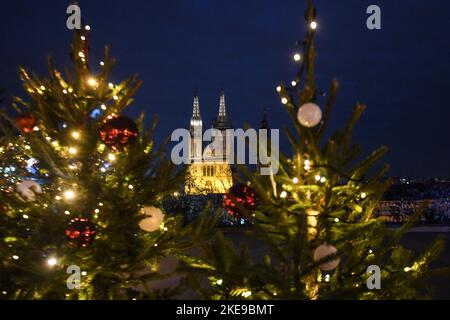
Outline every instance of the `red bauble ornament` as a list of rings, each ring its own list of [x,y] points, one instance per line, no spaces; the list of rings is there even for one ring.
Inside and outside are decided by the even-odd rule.
[[[77,244],[82,247],[86,247],[93,241],[95,237],[96,231],[95,225],[89,219],[85,218],[74,218],[69,221],[68,226],[66,230],[66,236],[73,242]]]
[[[243,208],[250,212],[254,211],[257,207],[257,201],[256,192],[250,187],[242,184],[238,184],[230,188],[224,196],[223,205],[228,214],[237,218],[242,218],[242,214],[240,209],[238,205]]]
[[[25,133],[31,133],[36,125],[37,121],[37,119],[34,115],[30,114],[21,114],[23,115],[19,115],[16,119],[16,125]]]
[[[116,151],[122,150],[126,145],[134,143],[137,139],[139,132],[137,126],[133,120],[125,116],[120,116],[109,120],[105,122],[100,131],[101,141],[106,145]]]

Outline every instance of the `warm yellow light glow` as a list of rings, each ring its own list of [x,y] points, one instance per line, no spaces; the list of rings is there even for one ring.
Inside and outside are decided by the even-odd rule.
[[[293,57],[296,62],[300,61],[301,59],[301,55],[299,53],[295,53]]]
[[[68,151],[69,151],[69,153],[73,155],[77,154],[77,149],[74,147],[70,147]]]
[[[74,191],[72,190],[68,190],[64,192],[64,198],[67,200],[73,200],[75,197],[76,196]]]
[[[80,133],[77,131],[73,131],[71,134],[72,138],[75,138],[73,139],[78,140],[80,137]]]
[[[100,61],[100,65],[103,66],[104,66],[105,63],[102,61]]]
[[[40,88],[42,91],[46,90],[45,86],[41,85]]]
[[[316,21],[312,21],[310,24],[310,28],[314,30],[317,29],[318,25]]]
[[[338,223],[340,221],[339,218],[335,218],[335,222]]]
[[[18,260],[19,258],[19,256],[15,255],[14,255],[11,257],[15,260]]]
[[[242,296],[245,298],[249,298],[247,297],[251,296],[252,292],[250,291],[244,291],[242,294]]]
[[[55,199],[58,201],[62,199],[62,197],[60,196],[55,196]]]
[[[404,270],[406,272],[408,272],[412,269],[409,267],[405,267]]]
[[[102,110],[106,110],[107,108],[105,104],[102,104],[101,107]]]
[[[117,95],[114,95],[113,98],[114,100],[118,100],[119,99]]]
[[[87,272],[86,271],[82,271],[81,274],[82,276],[86,276],[87,274]]]
[[[362,194],[361,192],[361,197],[362,199],[366,198],[367,194],[363,192]]]
[[[280,198],[286,198],[287,196],[287,192],[286,191],[282,191],[280,195]]]
[[[94,212],[98,214],[100,211],[99,209],[95,209]]]
[[[291,83],[292,86],[296,86],[297,84],[297,83],[294,79]]]
[[[101,202],[100,201],[99,206],[103,206],[103,203]]]
[[[81,36],[81,40],[85,41],[86,40],[85,36]]]
[[[282,89],[281,86],[277,86],[276,90],[278,91],[276,92],[281,92]]]
[[[320,181],[321,180],[321,176],[320,175],[316,175],[315,178],[316,181]]]
[[[114,84],[112,83],[110,83],[108,84],[109,88],[113,88],[114,86]]]
[[[299,182],[299,179],[296,177],[293,178],[293,183],[296,184]]]
[[[134,186],[130,184],[129,186],[128,184],[128,188],[131,190],[134,189]]]
[[[174,192],[173,196],[174,195],[176,197],[180,194],[178,192]]]
[[[55,266],[57,263],[57,259],[54,257],[52,257],[47,260],[47,265],[51,267]]]
[[[101,167],[100,170],[103,174],[104,173],[106,172],[106,169],[103,167]]]
[[[67,209],[64,213],[66,214],[64,215],[70,215],[70,213]]]
[[[114,162],[116,160],[116,156],[114,154],[110,153],[108,156],[108,160],[112,162]]]
[[[67,94],[68,92],[65,88],[63,91],[64,94]]]
[[[83,52],[81,50],[78,55],[80,56],[78,57],[84,58],[85,56]]]
[[[70,88],[69,86],[68,91],[70,93],[74,92],[73,91],[73,88]]]
[[[369,251],[369,254],[372,254],[373,252],[373,250],[371,248]]]
[[[88,79],[88,84],[93,87],[97,86],[98,84],[97,80],[95,78],[91,77]]]
[[[327,180],[326,179],[325,177],[321,177],[320,182],[323,183]]]
[[[87,31],[91,30],[91,27],[88,25],[86,25],[85,28],[85,30],[89,30]]]
[[[24,214],[23,217],[24,219],[28,219],[30,217],[28,215]]]
[[[220,279],[215,282],[219,285],[222,285],[223,281],[223,279]]]
[[[281,101],[283,105],[284,104],[287,104],[288,103],[288,99],[284,97],[283,97]]]

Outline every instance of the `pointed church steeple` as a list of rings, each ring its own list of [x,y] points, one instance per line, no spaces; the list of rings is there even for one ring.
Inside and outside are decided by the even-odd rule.
[[[265,129],[269,130],[270,129],[268,124],[267,115],[267,110],[268,109],[264,108],[263,115],[261,122],[260,129]]]
[[[194,94],[193,111],[190,123],[192,127],[193,126],[202,126],[202,121],[200,113],[199,100],[197,89]]]
[[[219,113],[213,124],[214,128],[222,130],[226,129],[230,129],[231,127],[228,116],[226,112],[225,95],[223,89],[220,96],[219,109]]]

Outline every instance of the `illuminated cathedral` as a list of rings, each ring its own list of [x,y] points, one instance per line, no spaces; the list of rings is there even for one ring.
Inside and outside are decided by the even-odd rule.
[[[225,95],[222,90],[219,101],[219,112],[212,125],[213,128],[221,131],[223,138],[223,148],[216,150],[213,148],[205,148],[202,137],[204,132],[203,127],[203,123],[200,112],[199,98],[196,93],[194,97],[192,116],[190,122],[190,139],[189,157],[190,163],[187,170],[185,181],[185,194],[190,195],[219,194],[225,193],[233,184],[233,180],[231,168],[226,155],[226,130],[231,128],[229,118],[226,110]]]

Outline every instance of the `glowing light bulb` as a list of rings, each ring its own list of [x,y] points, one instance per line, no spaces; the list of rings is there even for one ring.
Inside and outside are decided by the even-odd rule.
[[[252,293],[251,291],[244,291],[242,294],[242,295],[244,298],[248,298]]]
[[[301,55],[299,53],[295,53],[293,57],[294,61],[298,62],[299,61],[301,60]]]
[[[118,100],[119,99],[117,95],[114,95],[113,98],[114,100]]]
[[[80,56],[78,57],[84,58],[85,56],[83,52],[81,50],[78,55]]]
[[[19,256],[15,255],[14,255],[11,257],[15,260],[18,260],[19,258]]]
[[[87,272],[86,271],[82,271],[81,274],[82,276],[86,276],[87,274]]]
[[[47,265],[51,267],[55,266],[57,263],[57,259],[54,257],[52,257],[47,260]]]
[[[73,131],[71,134],[72,137],[76,140],[78,140],[80,137],[80,133],[77,131]]]
[[[72,190],[68,190],[64,192],[64,198],[67,200],[73,200],[75,197],[75,192]]]
[[[81,36],[81,40],[84,41],[86,40],[85,36]]]
[[[42,91],[46,90],[45,86],[41,85],[40,88]]]
[[[66,215],[70,215],[70,213],[67,209],[64,213]]]
[[[314,30],[317,29],[318,25],[316,21],[312,21],[310,24],[310,28]]]
[[[30,217],[28,215],[24,214],[23,217],[24,219],[28,219]]]
[[[63,91],[64,94],[67,94],[68,92],[65,88]]]
[[[97,80],[94,78],[90,77],[88,80],[88,84],[93,87],[97,86],[98,84]]]
[[[114,162],[116,160],[116,156],[114,154],[110,153],[108,156],[108,160],[112,162]]]
[[[276,89],[277,92],[281,92],[282,89],[281,86],[277,86]]]
[[[320,182],[323,183],[327,180],[326,179],[325,177],[321,177]]]
[[[362,199],[366,198],[367,194],[363,192],[362,194],[361,192],[361,197]]]
[[[55,200],[59,201],[60,200],[63,198],[60,196],[55,196]]]
[[[106,110],[107,108],[105,104],[102,104],[101,107],[102,110]]]
[[[291,83],[291,85],[295,87],[297,84],[297,83],[294,79]]]
[[[335,221],[337,223],[340,221],[339,218],[335,218],[334,222]]]
[[[129,186],[128,184],[128,188],[131,190],[134,189],[134,186],[130,184]]]
[[[224,280],[220,279],[215,282],[219,285],[222,285],[223,281]]]
[[[408,272],[412,269],[409,267],[405,267],[404,270],[404,272]]]
[[[283,105],[284,104],[287,104],[288,103],[288,99],[284,97],[283,97],[281,101]]]
[[[293,183],[296,184],[299,182],[299,179],[296,177],[293,178]]]
[[[91,30],[91,27],[88,25],[86,25],[85,28],[85,30],[89,30],[87,31]]]
[[[114,86],[114,84],[112,83],[110,83],[108,84],[109,88],[113,88]]]
[[[286,198],[287,196],[287,192],[286,191],[282,191],[280,195],[280,198]]]
[[[316,175],[315,178],[316,181],[320,181],[321,180],[321,176],[320,175]]]
[[[369,251],[369,254],[372,254],[373,252],[373,250],[371,248]]]
[[[102,61],[100,61],[100,65],[103,66],[106,64]]]
[[[74,147],[70,147],[68,151],[69,153],[73,155],[77,154],[77,149]]]

